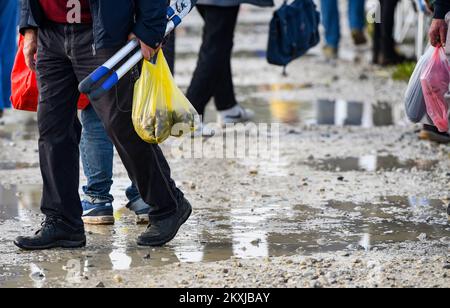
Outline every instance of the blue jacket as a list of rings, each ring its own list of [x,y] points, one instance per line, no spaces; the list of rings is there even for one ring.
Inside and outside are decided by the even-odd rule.
[[[163,40],[167,23],[166,13],[167,11],[167,0],[89,0],[93,22],[94,47],[95,49],[120,47],[125,44],[131,32],[135,33],[137,37],[151,47],[157,47]],[[45,20],[44,14],[38,0],[22,0],[20,28],[22,34],[26,28],[37,28],[43,24]]]

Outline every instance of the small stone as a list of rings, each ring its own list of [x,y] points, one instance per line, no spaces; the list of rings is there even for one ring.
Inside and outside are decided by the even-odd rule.
[[[336,179],[339,181],[344,181],[345,178],[342,176],[340,176]]]
[[[417,237],[420,241],[426,241],[428,237],[427,234],[423,233],[421,234]]]
[[[206,277],[207,276],[203,273],[200,272],[196,274],[196,278],[201,279],[205,279]]]
[[[113,278],[116,283],[120,283],[119,284],[123,282],[123,277],[122,277],[119,275],[115,275]]]
[[[96,288],[105,288],[105,286],[103,282],[99,282],[96,286]]]
[[[151,255],[150,254],[146,254],[148,255],[144,256],[144,259],[147,260],[151,259]]]

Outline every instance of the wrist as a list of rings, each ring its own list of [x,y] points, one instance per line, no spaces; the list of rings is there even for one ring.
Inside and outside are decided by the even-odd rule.
[[[37,35],[37,30],[35,29],[26,29],[24,33],[24,37],[27,39],[36,39]]]

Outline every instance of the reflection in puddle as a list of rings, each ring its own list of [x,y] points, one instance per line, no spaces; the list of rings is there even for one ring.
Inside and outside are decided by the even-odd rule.
[[[380,103],[376,105],[369,103],[338,101],[321,100],[317,102],[317,107],[316,111],[317,115],[316,120],[317,120],[316,124],[323,125],[348,126],[360,126],[368,128],[368,127],[381,126],[388,126],[393,124],[393,118],[392,109],[388,104]]]
[[[39,185],[19,185],[21,186],[14,185],[6,187],[0,185],[0,223],[9,219],[17,219],[21,221],[28,221],[35,211],[39,208],[42,191],[42,187]]]
[[[401,160],[397,157],[391,155],[385,156],[367,155],[358,158],[354,157],[342,158],[333,158],[310,162],[308,164],[320,170],[327,171],[347,172],[352,171],[365,171],[369,172],[382,171],[390,171],[399,169],[408,170],[416,169],[422,171],[431,171],[439,162],[435,160]]]
[[[374,104],[367,102],[356,102],[341,100],[327,100],[307,101],[299,99],[300,95],[296,91],[313,87],[315,85],[307,84],[299,84],[282,83],[269,85],[251,86],[237,88],[237,92],[244,106],[255,111],[255,117],[254,121],[257,123],[278,123],[310,125],[353,126],[358,126],[367,128],[393,125],[397,120],[393,109],[390,104],[381,102]],[[209,104],[205,117],[205,122],[209,123],[216,121],[217,115],[214,104]],[[265,94],[253,97],[254,93]]]
[[[446,228],[447,224],[447,220],[444,201],[438,200],[430,200],[424,197],[417,197],[389,196],[380,198],[378,202],[374,203],[362,204],[349,202],[331,201],[327,202],[327,208],[337,216],[344,217],[343,222],[351,232],[361,234],[360,246],[365,248],[386,243],[410,241],[417,241],[420,234],[427,234],[430,238],[439,239],[450,236],[450,229]]]

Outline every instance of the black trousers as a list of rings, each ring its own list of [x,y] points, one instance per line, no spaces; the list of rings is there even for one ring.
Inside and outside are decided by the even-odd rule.
[[[399,0],[380,0],[381,23],[375,23],[374,43],[373,47],[374,49],[373,53],[374,57],[374,60],[377,60],[380,55],[390,58],[396,54],[395,49],[395,41],[393,37],[394,28],[395,24],[395,11]]]
[[[81,218],[82,212],[79,194],[79,146],[81,126],[77,116],[78,83],[115,53],[117,49],[107,49],[97,50],[95,56],[92,50],[93,40],[92,26],[76,24],[72,25],[54,24],[50,23],[40,28],[39,33],[37,64],[38,85],[40,93],[38,113],[40,163],[43,180],[43,195],[41,209],[45,215],[59,217],[74,227],[79,227],[83,225]],[[131,179],[137,186],[146,203],[154,205],[149,215],[151,219],[156,220],[167,216],[176,211],[178,202],[182,195],[171,178],[170,168],[159,146],[147,144],[138,137],[134,130],[131,117],[134,83],[139,77],[139,70],[137,67],[121,79],[118,85],[102,98],[91,102],[95,110],[101,119],[125,166]]]
[[[206,106],[213,97],[217,108],[220,111],[232,108],[237,104],[232,77],[231,60],[235,29],[240,6],[228,7],[197,5],[197,8],[205,22],[203,33],[203,42],[200,51],[196,70],[195,70],[191,84],[187,92],[187,97],[201,115],[203,115]]]

